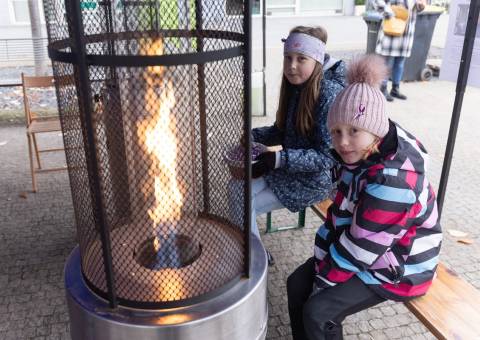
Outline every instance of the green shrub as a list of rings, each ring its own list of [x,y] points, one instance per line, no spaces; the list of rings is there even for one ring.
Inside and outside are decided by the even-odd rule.
[[[355,0],[355,5],[365,5],[365,0]]]

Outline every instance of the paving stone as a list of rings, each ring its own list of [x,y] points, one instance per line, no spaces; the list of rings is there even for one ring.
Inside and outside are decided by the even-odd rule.
[[[396,314],[396,311],[390,306],[384,306],[386,307],[382,307],[381,310],[382,314],[386,316],[391,316]]]
[[[385,323],[382,319],[374,319],[369,321],[370,325],[376,330],[383,329],[387,327]]]
[[[344,338],[346,340],[357,340],[360,338],[356,335],[345,335]]]

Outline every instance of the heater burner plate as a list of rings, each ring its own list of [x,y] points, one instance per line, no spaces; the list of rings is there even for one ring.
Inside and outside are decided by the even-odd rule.
[[[199,297],[220,288],[237,277],[238,273],[242,272],[245,259],[243,235],[242,231],[231,226],[213,219],[196,217],[198,218],[184,218],[177,223],[176,227],[177,233],[176,244],[185,246],[187,239],[193,245],[198,245],[198,251],[184,257],[180,256],[175,265],[162,265],[156,266],[157,261],[138,261],[142,253],[148,252],[147,248],[153,245],[144,239],[146,234],[145,227],[138,227],[131,224],[110,231],[112,260],[115,278],[115,288],[118,298],[129,302],[133,305],[145,303],[150,304],[172,302]],[[96,239],[87,247],[83,261],[83,269],[88,283],[92,285],[93,290],[106,293],[107,288],[103,270],[103,264],[99,259],[102,253],[101,243],[100,239]]]
[[[159,237],[152,237],[141,243],[136,250],[134,254],[135,259],[140,265],[149,269],[156,270],[164,268],[181,268],[191,264],[200,256],[201,250],[201,245],[185,235],[172,233]]]

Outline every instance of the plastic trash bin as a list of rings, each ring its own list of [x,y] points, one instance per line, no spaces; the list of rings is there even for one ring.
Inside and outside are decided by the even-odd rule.
[[[438,6],[426,6],[425,10],[419,13],[417,17],[414,37],[412,49],[410,57],[406,59],[402,81],[430,80],[433,75],[433,70],[426,66],[426,61],[430,46],[436,22],[439,16],[443,13],[444,9]],[[367,46],[366,53],[374,53],[379,29],[381,28],[382,16],[375,12],[366,12],[363,17],[368,27],[367,38]]]
[[[416,20],[415,31],[412,49],[410,57],[406,59],[402,81],[430,80],[433,75],[433,70],[426,66],[426,61],[430,47],[435,26],[437,19],[443,13],[443,8],[436,6],[426,6],[425,10],[419,13]]]
[[[363,18],[367,25],[367,43],[366,52],[367,54],[371,53],[375,53],[376,43],[379,29],[380,29],[383,17],[380,13],[373,11],[368,11],[364,13]]]

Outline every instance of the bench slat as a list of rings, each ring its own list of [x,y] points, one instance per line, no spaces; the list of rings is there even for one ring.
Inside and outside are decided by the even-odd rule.
[[[426,295],[412,300],[405,303],[406,307],[439,339],[480,339],[480,293],[477,289],[461,278],[454,272],[450,270],[440,263],[437,269],[437,276]]]
[[[333,203],[332,200],[328,199],[324,199],[326,200],[317,203],[311,206],[311,207],[318,216],[324,220],[326,219],[328,207]]]
[[[406,307],[439,339],[450,339],[461,340],[480,339],[480,291],[465,281],[454,272],[440,262],[437,269],[437,276],[434,280],[427,294],[421,297],[405,302]],[[328,199],[311,206],[311,207],[318,216],[324,220],[326,219],[327,211],[332,201]]]

